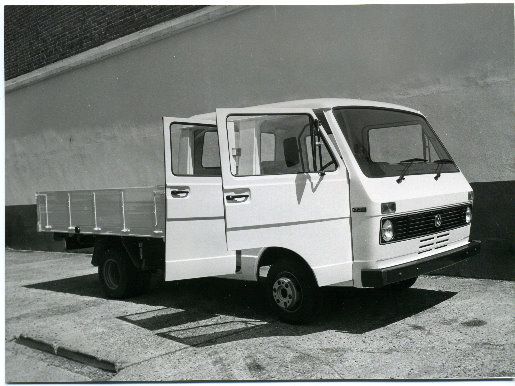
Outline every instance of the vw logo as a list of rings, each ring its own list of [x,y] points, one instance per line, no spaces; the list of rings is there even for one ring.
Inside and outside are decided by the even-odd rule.
[[[436,214],[438,215],[435,215],[434,223],[437,228],[441,226],[442,224],[442,218],[440,214]]]

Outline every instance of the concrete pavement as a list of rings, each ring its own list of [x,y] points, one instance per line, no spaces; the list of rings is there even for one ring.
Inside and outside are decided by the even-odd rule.
[[[271,316],[259,287],[253,283],[211,278],[169,283],[156,283],[151,293],[124,301],[107,300],[102,295],[94,267],[90,265],[90,254],[6,251],[6,381],[63,381],[107,380],[126,381],[222,380],[315,379],[461,378],[502,377],[515,375],[515,339],[513,317],[514,282],[431,276],[421,277],[414,288],[400,294],[391,294],[376,290],[359,290],[348,288],[328,288],[323,290],[324,304],[320,318],[309,326],[292,326],[278,322]],[[21,345],[14,340],[21,336],[44,346],[60,355],[88,362],[84,364]],[[94,364],[105,363],[112,365],[111,371],[98,370]],[[20,371],[31,363],[32,372]]]

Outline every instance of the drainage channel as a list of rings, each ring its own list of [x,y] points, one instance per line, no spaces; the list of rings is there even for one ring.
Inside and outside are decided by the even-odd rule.
[[[47,342],[39,339],[24,335],[20,335],[15,340],[15,342],[30,348],[42,351],[77,362],[106,371],[113,373],[117,373],[121,369],[119,365],[111,361],[95,357],[95,356],[71,349]]]

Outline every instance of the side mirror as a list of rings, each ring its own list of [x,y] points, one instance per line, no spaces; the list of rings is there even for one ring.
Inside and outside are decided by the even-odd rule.
[[[283,143],[284,156],[287,167],[291,167],[296,165],[300,163],[299,154],[299,149],[296,137],[289,137],[284,140]]]

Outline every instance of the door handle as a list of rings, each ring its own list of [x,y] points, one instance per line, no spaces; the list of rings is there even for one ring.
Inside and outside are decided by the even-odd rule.
[[[245,199],[237,202],[242,202],[246,200],[251,195],[247,194],[233,194],[231,195],[227,195],[226,198],[227,201],[235,201],[238,199],[244,198],[242,199]]]
[[[178,189],[174,189],[170,191],[172,197],[181,198],[188,196],[189,192],[188,190]]]

